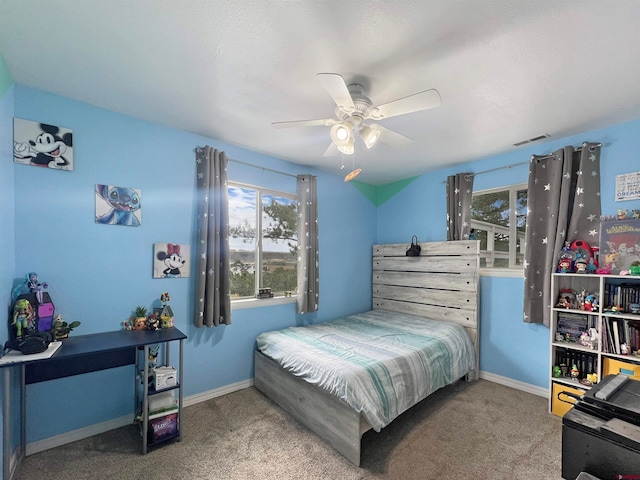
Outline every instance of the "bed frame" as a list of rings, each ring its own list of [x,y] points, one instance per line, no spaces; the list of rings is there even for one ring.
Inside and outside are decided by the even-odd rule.
[[[476,368],[465,377],[469,381],[479,377],[479,241],[433,242],[421,244],[422,249],[420,257],[409,257],[405,255],[408,244],[374,245],[373,250],[373,308],[409,314],[431,319],[452,322],[464,326],[475,346],[476,354]],[[255,356],[255,387],[323,439],[355,465],[360,466],[361,437],[370,427],[363,417],[354,411],[347,403],[292,375],[270,359],[256,351]]]

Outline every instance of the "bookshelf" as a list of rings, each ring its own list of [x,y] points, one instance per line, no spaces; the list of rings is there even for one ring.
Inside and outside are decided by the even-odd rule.
[[[640,312],[637,307],[640,302],[640,276],[598,275],[570,273],[554,273],[551,280],[554,303],[551,308],[550,343],[550,389],[549,408],[552,413],[562,416],[571,408],[571,399],[560,393],[565,392],[580,396],[592,387],[588,380],[601,379],[608,374],[625,373],[640,381],[640,336]],[[590,335],[582,336],[586,331]],[[572,372],[574,365],[578,368]]]

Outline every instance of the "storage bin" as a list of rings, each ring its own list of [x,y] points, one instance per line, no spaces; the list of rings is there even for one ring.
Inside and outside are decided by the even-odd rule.
[[[173,413],[157,418],[149,420],[148,441],[150,443],[156,442],[175,435],[178,433],[178,413]]]
[[[607,357],[604,357],[603,366],[603,372],[602,374],[603,378],[608,375],[617,374],[621,373],[624,374],[629,375],[631,379],[635,380],[640,381],[640,364],[636,363],[626,362]]]
[[[158,390],[162,390],[176,385],[177,381],[175,368],[170,366],[164,366],[160,367],[156,367],[153,372],[155,389]]]
[[[585,389],[574,388],[561,383],[553,383],[552,402],[552,406],[551,410],[553,414],[563,417],[572,407],[572,405],[558,399],[558,394],[561,392],[566,391],[578,396],[582,396],[585,392]],[[572,401],[571,397],[561,396],[562,400]]]

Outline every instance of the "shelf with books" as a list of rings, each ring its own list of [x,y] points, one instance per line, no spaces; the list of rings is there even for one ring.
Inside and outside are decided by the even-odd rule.
[[[640,380],[640,313],[640,280],[639,276],[554,273],[551,280],[552,290],[557,302],[551,307],[550,344],[550,411],[561,415],[567,410],[558,408],[558,403],[554,398],[564,387],[584,392],[594,383],[608,374],[621,372],[631,375],[633,379]],[[570,374],[575,362],[574,375]]]

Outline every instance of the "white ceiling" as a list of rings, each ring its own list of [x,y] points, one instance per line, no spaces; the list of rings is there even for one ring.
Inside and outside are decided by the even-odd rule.
[[[14,83],[38,88],[128,115],[195,133],[340,175],[341,157],[323,158],[330,141],[328,126],[274,130],[271,122],[334,117],[335,105],[316,77],[316,73],[340,73],[346,81],[362,83],[376,106],[430,88],[438,89],[443,104],[435,109],[382,120],[378,123],[413,139],[411,146],[396,150],[380,142],[368,151],[361,142],[356,145],[355,159],[346,158],[346,163],[364,169],[358,180],[381,185],[448,166],[513,150],[514,143],[544,134],[557,138],[640,118],[640,0],[481,0],[418,0],[396,1],[365,0],[0,0],[0,48]]]

